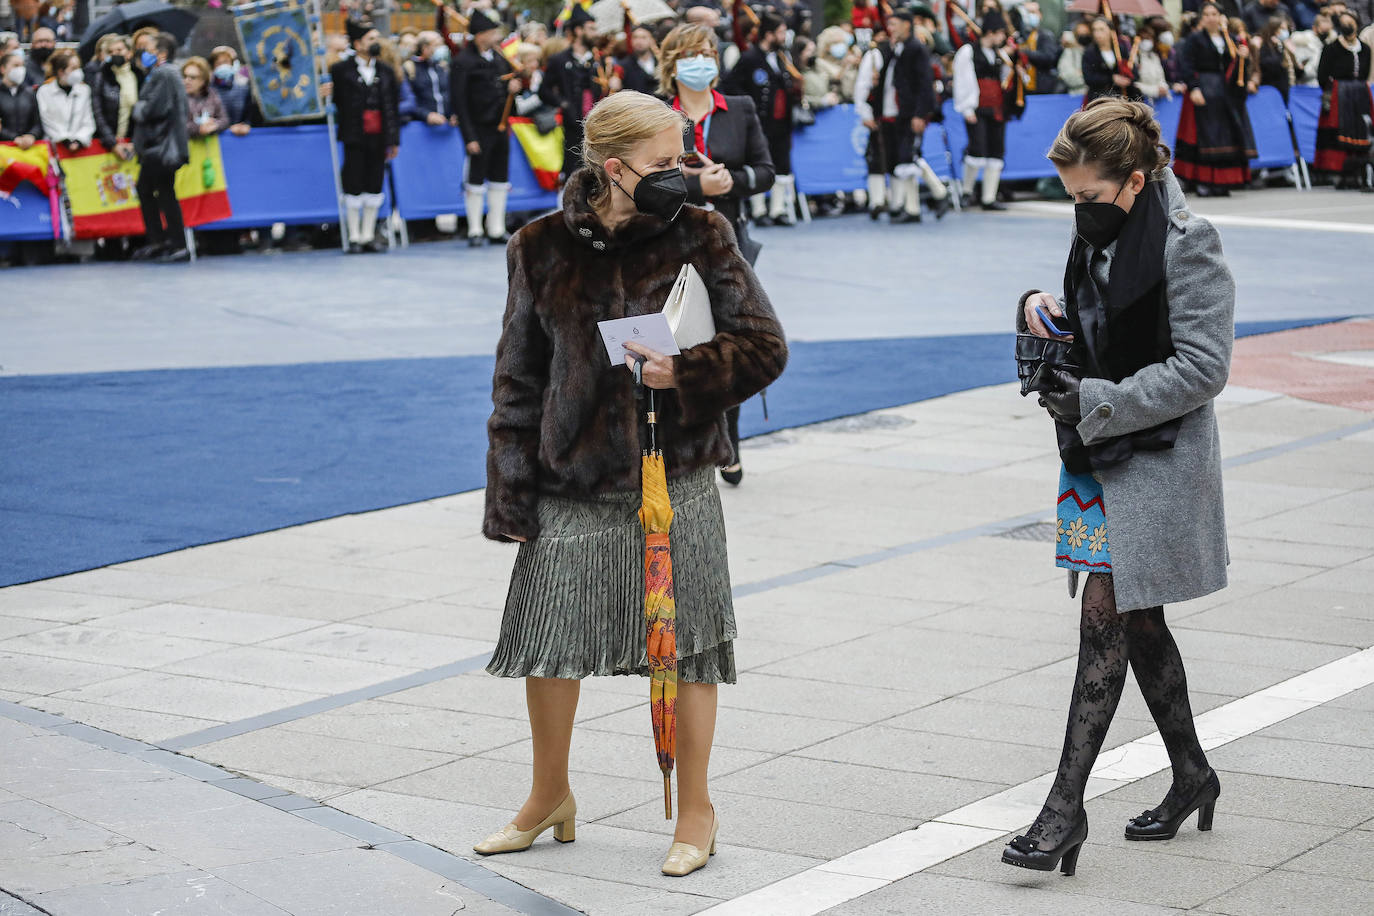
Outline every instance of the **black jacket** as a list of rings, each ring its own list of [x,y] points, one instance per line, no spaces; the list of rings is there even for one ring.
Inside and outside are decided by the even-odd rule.
[[[451,90],[452,74],[447,66],[430,60],[414,60],[415,76],[410,82],[414,94],[418,118],[422,120],[430,113],[438,113],[447,118],[456,113],[451,100]]]
[[[899,123],[906,124],[914,117],[931,120],[938,112],[939,102],[935,95],[933,83],[933,72],[928,52],[921,42],[913,38],[905,43],[900,54],[894,57],[891,66],[895,71],[893,79],[897,97],[898,109],[896,115]]]
[[[96,126],[96,137],[108,150],[112,150],[116,142],[121,138],[117,136],[120,93],[120,87],[111,65],[107,64],[98,69],[91,83],[93,113]],[[145,77],[143,71],[136,67],[131,67],[140,90]],[[132,132],[132,120],[129,127]]]
[[[756,45],[742,53],[736,65],[722,82],[720,88],[723,93],[748,95],[753,101],[760,121],[766,132],[790,131],[792,126],[792,105],[799,90],[779,59],[780,69],[775,71],[767,62],[767,52]],[[778,48],[777,54],[780,59],[783,52]]]
[[[622,83],[624,90],[631,90],[653,95],[658,93],[659,89],[656,69],[658,64],[655,59],[655,72],[645,72],[636,55],[631,54],[616,59],[616,65],[623,71]]]
[[[1092,45],[1084,51],[1081,67],[1087,90],[1085,99],[1090,100],[1104,96],[1115,95],[1137,100],[1141,98],[1140,92],[1134,83],[1124,88],[1116,86],[1113,77],[1119,72],[1116,65],[1109,66],[1098,47]],[[1127,53],[1123,47],[1123,55]]]
[[[500,49],[493,49],[491,61],[486,59],[478,52],[474,43],[469,42],[455,58],[452,67],[451,99],[465,142],[476,141],[478,129],[495,127],[501,122],[509,92],[508,82],[500,78],[512,72],[513,68]]]
[[[18,136],[29,135],[41,140],[43,133],[34,89],[25,86],[12,90],[9,86],[0,86],[0,140],[13,142]]]
[[[363,116],[369,87],[363,82],[355,58],[350,56],[335,63],[330,72],[334,85],[333,96],[337,114],[337,132],[341,143],[362,143],[365,138]],[[388,147],[400,145],[399,86],[395,72],[386,63],[375,61],[376,81],[380,96],[379,109],[382,122],[382,135]]]
[[[573,48],[569,47],[550,58],[547,64],[539,95],[545,104],[562,109],[565,129],[575,122],[581,122],[584,117],[582,102],[584,92],[590,91],[593,104],[601,99],[604,92],[602,85],[595,80],[596,57],[586,63],[579,61],[574,55]]]
[[[1059,82],[1057,76],[1057,63],[1062,51],[1060,43],[1048,29],[1039,28],[1034,31],[1036,48],[1032,49],[1027,46],[1031,35],[1020,38],[1018,42],[1018,50],[1024,55],[1029,66],[1035,70],[1036,78],[1036,87],[1032,90],[1026,90],[1034,94],[1050,94],[1059,92]]]
[[[751,99],[747,96],[725,96],[727,109],[714,112],[709,121],[705,144],[710,159],[727,167],[733,179],[733,187],[730,195],[708,199],[714,208],[733,223],[737,223],[741,216],[742,202],[750,196],[768,191],[774,184],[775,168]],[[709,202],[702,192],[699,176],[686,175],[689,202],[700,206]],[[695,127],[689,124],[686,136],[686,147],[692,147]]]
[[[147,76],[141,87],[131,118],[132,140],[135,152],[144,163],[156,163],[167,169],[176,169],[189,162],[188,103],[182,78],[174,64],[169,62],[155,67]]]

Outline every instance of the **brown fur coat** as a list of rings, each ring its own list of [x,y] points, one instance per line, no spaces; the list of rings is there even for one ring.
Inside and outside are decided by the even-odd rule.
[[[720,214],[688,206],[671,225],[649,215],[637,215],[612,234],[602,225],[590,202],[598,181],[592,170],[582,169],[567,184],[564,209],[525,226],[508,246],[509,293],[493,381],[493,412],[490,419],[484,535],[500,541],[511,535],[534,539],[539,533],[536,507],[540,493],[572,497],[639,489],[644,411],[625,365],[609,366],[596,321],[661,311],[683,263],[693,263],[709,291],[717,336],[674,357],[678,389],[659,393],[658,439],[670,477],[730,462],[732,453],[723,412],[770,385],[781,373],[788,355],[783,332],[757,277],[738,251],[732,226]]]

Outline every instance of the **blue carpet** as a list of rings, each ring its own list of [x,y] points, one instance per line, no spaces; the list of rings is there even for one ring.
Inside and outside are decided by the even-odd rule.
[[[0,491],[0,586],[31,581],[344,514],[373,510],[483,487],[486,422],[490,407],[491,358],[460,357],[0,378],[0,426],[5,432]],[[968,336],[793,343],[789,369],[769,393],[770,423],[756,404],[745,405],[742,433],[754,435],[1014,380],[1009,335]],[[1237,328],[1241,337],[1320,322],[1251,322]]]

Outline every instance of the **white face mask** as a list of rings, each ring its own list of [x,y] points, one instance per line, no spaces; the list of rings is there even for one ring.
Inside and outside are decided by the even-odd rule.
[[[1153,49],[1154,41],[1147,39],[1142,39],[1140,43],[1140,51],[1147,53]]]
[[[65,75],[63,79],[65,83],[68,87],[74,87],[84,83],[84,73],[81,69],[77,69]]]
[[[1276,36],[1280,42],[1286,42],[1290,38],[1290,34],[1287,29],[1283,29],[1278,32]]]
[[[836,59],[842,59],[848,54],[848,48],[845,44],[837,42],[830,47],[830,55]]]
[[[24,82],[27,74],[26,68],[22,65],[14,65],[5,74],[6,78],[11,84],[20,85]]]
[[[1166,31],[1161,33],[1158,37],[1159,44],[1163,46],[1172,46],[1174,40],[1173,35],[1171,32]]]

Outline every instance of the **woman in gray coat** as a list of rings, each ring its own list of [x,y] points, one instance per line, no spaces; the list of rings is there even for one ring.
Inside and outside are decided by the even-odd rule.
[[[1017,314],[1018,329],[1042,337],[1071,336],[1073,344],[1064,363],[1046,367],[1036,387],[1055,422],[1064,467],[1061,476],[1056,564],[1069,570],[1071,595],[1084,572],[1078,668],[1059,770],[1043,809],[1029,830],[1006,847],[1002,861],[1022,867],[1073,874],[1088,829],[1083,805],[1086,782],[1116,709],[1129,665],[1162,736],[1173,770],[1173,785],[1161,804],[1126,824],[1127,840],[1170,840],[1190,814],[1199,810],[1199,830],[1209,830],[1220,786],[1194,730],[1183,663],[1164,618],[1163,605],[1200,597],[1225,587],[1228,558],[1224,523],[1219,438],[1212,402],[1226,384],[1233,338],[1234,287],[1215,228],[1189,211],[1149,106],[1103,97],[1069,118],[1048,154],[1076,205],[1075,226],[1061,300],[1035,290],[1023,296]]]

